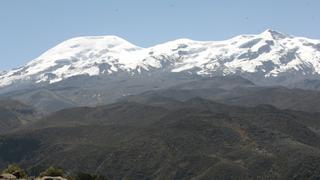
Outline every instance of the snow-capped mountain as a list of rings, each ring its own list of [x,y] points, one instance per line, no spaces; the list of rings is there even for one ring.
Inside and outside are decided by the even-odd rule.
[[[153,71],[160,70],[166,72],[185,72],[203,76],[226,75],[239,74],[254,79],[257,77],[267,79],[273,79],[286,76],[292,78],[295,76],[317,77],[320,73],[320,40],[314,40],[301,37],[295,37],[271,30],[267,30],[259,35],[241,35],[225,41],[195,41],[188,39],[180,39],[147,48],[138,47],[116,36],[79,37],[68,40],[47,51],[21,68],[16,69],[6,72],[0,73],[0,88],[21,82],[44,83],[55,83],[75,76],[82,75],[96,76],[97,75],[115,75],[120,72],[124,72],[131,76],[145,72],[152,73]]]

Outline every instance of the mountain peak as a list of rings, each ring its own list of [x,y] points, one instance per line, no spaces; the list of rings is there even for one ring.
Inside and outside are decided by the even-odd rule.
[[[66,40],[61,43],[50,49],[32,62],[40,60],[44,60],[48,61],[53,60],[53,61],[63,59],[67,59],[74,56],[82,54],[86,54],[104,52],[114,51],[118,52],[138,50],[141,48],[117,36],[109,35],[107,36],[89,36],[77,37]]]
[[[134,45],[131,43],[120,37],[112,35],[108,35],[106,36],[85,36],[72,38],[63,42],[56,46],[56,47],[63,46],[69,46],[72,48],[76,48],[82,46],[105,46],[109,47],[124,46],[133,48],[137,48],[139,46]]]
[[[268,38],[276,39],[276,40],[280,39],[291,38],[291,36],[284,33],[282,33],[272,29],[268,29],[266,30],[259,35],[261,35]]]

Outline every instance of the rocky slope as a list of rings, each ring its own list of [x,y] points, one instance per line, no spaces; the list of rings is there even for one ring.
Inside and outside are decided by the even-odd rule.
[[[36,112],[33,108],[22,103],[17,101],[7,99],[5,100],[0,100],[0,134],[7,132],[32,122],[36,120],[36,118],[42,116]]]
[[[75,108],[58,112],[24,129],[0,136],[0,168],[9,163],[19,163],[31,173],[36,174],[49,166],[61,167],[71,174],[81,171],[102,174],[109,179],[267,179],[316,179],[320,177],[320,140],[318,115],[296,111],[284,111],[268,105],[262,105],[250,108],[226,105],[199,98],[193,98],[187,101],[179,101],[162,98],[162,105],[154,106],[138,103],[118,103],[111,105],[94,108]]]

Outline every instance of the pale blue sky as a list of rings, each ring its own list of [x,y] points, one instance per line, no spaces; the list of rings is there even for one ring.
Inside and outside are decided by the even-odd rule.
[[[196,40],[223,40],[241,34],[257,34],[269,28],[294,35],[320,39],[320,0],[196,0],[0,0],[0,48],[1,56],[0,71],[21,66],[60,42],[72,37],[88,35],[117,35],[139,46],[146,47],[177,38],[188,38]]]

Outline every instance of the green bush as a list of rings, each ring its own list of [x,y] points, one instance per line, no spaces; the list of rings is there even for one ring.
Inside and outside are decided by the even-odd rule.
[[[62,169],[51,167],[48,168],[48,169],[41,173],[40,172],[40,177],[48,176],[55,177],[62,176],[64,175],[64,171]]]
[[[76,180],[106,180],[106,179],[105,177],[100,175],[96,175],[85,173],[78,173],[76,177]]]
[[[11,174],[15,176],[19,179],[23,178],[27,178],[28,177],[26,172],[20,167],[16,164],[10,164],[12,165],[8,165],[6,169],[2,172],[4,173]]]

